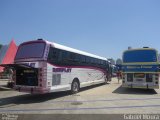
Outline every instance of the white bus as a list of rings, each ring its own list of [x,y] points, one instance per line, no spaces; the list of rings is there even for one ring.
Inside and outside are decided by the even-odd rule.
[[[74,93],[78,92],[80,88],[96,84],[102,83],[106,83],[106,82],[111,80],[111,73],[109,72],[111,68],[107,59],[99,56],[78,50],[58,44],[40,39],[36,40],[22,43],[19,47],[15,58],[14,64],[2,65],[0,66],[6,66],[11,67],[15,69],[14,76],[13,78],[15,82],[14,89],[15,89],[21,92],[28,92],[33,94],[40,93],[40,94],[52,92],[64,91],[71,90],[73,94]]]

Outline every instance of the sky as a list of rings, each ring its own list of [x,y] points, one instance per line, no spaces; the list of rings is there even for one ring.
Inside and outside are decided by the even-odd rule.
[[[130,46],[133,48],[140,48],[146,46],[150,47],[155,48],[160,51],[160,0],[0,0],[0,44],[8,44],[13,38],[17,45],[25,41],[35,40],[39,38],[57,43],[81,50],[98,55],[103,57],[116,59],[122,57],[122,53]]]

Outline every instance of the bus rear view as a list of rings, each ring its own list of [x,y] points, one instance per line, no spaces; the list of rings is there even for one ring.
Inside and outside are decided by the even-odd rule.
[[[159,87],[159,69],[158,54],[156,50],[151,48],[143,48],[139,49],[134,49],[126,50],[123,54],[123,68],[122,66],[123,72],[122,72],[123,74],[122,87],[135,88],[153,89],[158,89]]]
[[[39,40],[37,41],[32,41],[23,43],[19,46],[15,59],[14,64],[10,67],[13,67],[15,70],[14,76],[13,76],[15,83],[14,89],[18,90],[19,91],[34,93],[45,93],[48,91],[46,86],[43,82],[42,80],[46,79],[45,72],[42,73],[43,70],[44,72],[45,64],[44,60],[45,61],[47,54],[46,50],[47,46],[45,41]]]

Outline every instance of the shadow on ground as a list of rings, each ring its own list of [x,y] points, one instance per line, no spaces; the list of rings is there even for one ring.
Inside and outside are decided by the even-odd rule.
[[[13,89],[7,87],[7,85],[1,85],[0,87],[0,91],[9,91]]]
[[[98,87],[103,86],[109,85],[111,83],[104,83],[106,84],[102,83],[100,84],[94,85],[86,87],[80,89],[80,93],[81,92],[91,89]]]
[[[132,88],[124,88],[120,86],[121,87],[119,87],[112,92],[112,93],[121,94],[133,94],[142,95],[146,95],[159,94],[153,89],[146,89]]]
[[[22,95],[14,96],[3,98],[0,99],[0,108],[4,108],[14,106],[21,104],[26,104],[39,103],[44,102],[50,100],[59,98],[72,95],[75,96],[79,96],[79,94],[71,94],[71,92],[70,91],[66,91],[64,92],[57,92],[53,93],[39,94],[26,94]],[[101,86],[108,85],[106,84],[98,84],[100,85],[95,85],[87,87],[81,89],[80,92],[88,90],[94,88]]]
[[[17,105],[21,104],[25,104],[38,103],[44,102],[52,99],[56,99],[61,97],[70,95],[70,92],[55,92],[57,93],[53,93],[39,94],[27,94],[15,96],[8,97],[0,99],[0,108],[3,108]]]

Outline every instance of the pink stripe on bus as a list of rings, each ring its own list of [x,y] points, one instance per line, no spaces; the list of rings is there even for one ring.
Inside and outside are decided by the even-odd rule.
[[[89,66],[60,66],[53,64],[52,64],[48,62],[47,63],[49,64],[56,67],[65,68],[84,68],[91,69],[98,70],[104,73],[105,75],[106,73],[106,71],[100,68]]]

